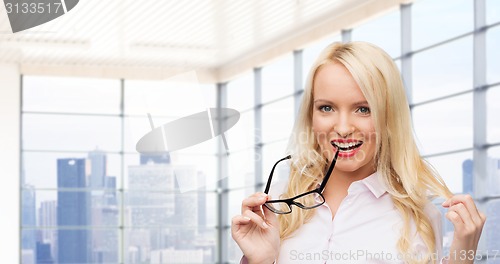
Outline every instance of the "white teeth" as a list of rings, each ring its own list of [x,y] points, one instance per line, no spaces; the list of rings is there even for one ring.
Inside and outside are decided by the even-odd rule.
[[[344,149],[347,148],[353,148],[351,147],[356,146],[360,144],[362,142],[351,142],[347,143],[335,142],[331,142],[336,146]]]

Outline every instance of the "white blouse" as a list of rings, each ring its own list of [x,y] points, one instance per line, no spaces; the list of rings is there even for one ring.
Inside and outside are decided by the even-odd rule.
[[[277,263],[319,263],[404,263],[408,256],[402,256],[398,252],[396,244],[400,236],[400,232],[403,221],[392,201],[377,172],[365,178],[352,183],[348,190],[348,194],[341,203],[333,220],[330,208],[326,203],[315,209],[315,213],[311,220],[296,230],[292,236],[282,242]],[[429,202],[423,210],[429,218],[435,233],[436,241],[436,252],[431,256],[441,262],[442,258],[442,233],[441,214],[434,204]],[[419,234],[415,232],[415,225],[412,220],[412,228],[414,235],[413,246],[417,254],[426,252],[427,248]],[[285,184],[276,184],[271,187],[271,196],[277,199]],[[302,210],[294,206],[293,210]]]

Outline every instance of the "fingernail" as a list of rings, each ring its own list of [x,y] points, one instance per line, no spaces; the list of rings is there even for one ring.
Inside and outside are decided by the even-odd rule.
[[[242,217],[247,220],[251,220],[251,218],[246,216]]]
[[[261,200],[262,198],[266,198],[267,196],[268,195],[264,193],[260,195]]]
[[[266,229],[270,227],[265,223],[267,222],[263,222],[262,225],[262,227]]]

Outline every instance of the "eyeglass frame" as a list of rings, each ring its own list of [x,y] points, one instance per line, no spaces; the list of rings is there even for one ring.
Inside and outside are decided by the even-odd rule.
[[[325,199],[322,193],[334,168],[339,154],[339,150],[338,149],[321,184],[318,188],[298,195],[291,198],[286,199],[270,200],[265,202],[264,206],[274,213],[279,214],[288,214],[292,212],[292,204],[300,208],[305,210],[309,209],[313,209],[320,206],[325,203]],[[311,207],[306,207],[299,203],[294,201],[294,200],[303,196],[311,194],[312,193],[317,193],[322,197],[322,202],[315,205]],[[264,191],[265,194],[268,194],[272,180],[273,173],[276,167],[280,162],[291,158],[291,155],[289,155],[277,161],[272,168]],[[267,205],[269,203],[286,203],[291,210],[287,212],[278,212],[274,209]]]

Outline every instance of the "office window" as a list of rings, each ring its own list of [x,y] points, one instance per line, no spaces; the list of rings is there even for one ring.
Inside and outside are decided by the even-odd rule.
[[[484,239],[482,236],[481,239],[486,241],[486,250],[489,252],[493,252],[488,257],[489,261],[486,263],[494,263],[499,261],[494,261],[496,256],[496,260],[498,260],[498,253],[496,253],[500,247],[500,241],[498,238],[498,234],[500,234],[500,199],[489,200],[486,204],[486,209],[484,211],[488,218],[484,225],[482,235],[483,233]]]
[[[31,151],[25,150],[22,155],[23,159],[23,179],[26,184],[38,189],[58,189],[58,179],[57,175],[58,167],[58,160],[62,157],[68,157],[76,159],[87,159],[89,155],[96,155],[105,154],[107,164],[106,168],[108,176],[113,178],[118,184],[122,182],[120,176],[122,172],[121,163],[121,157],[119,154],[111,153],[106,153],[101,150],[91,149],[90,151],[84,152],[58,152],[52,151],[48,152],[42,151]],[[40,201],[51,200],[40,197],[39,197]]]
[[[472,121],[472,93],[457,96],[444,100],[418,106],[413,109],[413,120],[415,133],[420,146],[420,150],[423,155],[433,154],[472,147],[472,134],[473,130]]]
[[[454,193],[472,193],[471,184],[464,185],[463,181],[466,173],[471,173],[470,169],[472,165],[467,167],[468,164],[472,164],[472,151],[466,151],[448,155],[444,155],[427,158],[426,160],[434,167],[445,182],[450,190]],[[471,181],[472,181],[472,178],[467,178]]]
[[[283,158],[288,154],[286,151],[288,140],[281,140],[281,141],[270,143],[272,144],[267,144],[263,146],[263,153],[262,158],[263,170],[262,181],[265,185],[274,164],[279,160]],[[285,163],[281,162],[277,168],[273,177],[273,183],[276,181],[280,181],[288,179],[288,174],[287,176],[284,169],[286,169]],[[262,192],[264,189],[263,185]]]
[[[471,89],[473,88],[472,76],[473,70],[472,51],[472,35],[435,48],[418,53],[413,56],[413,103],[417,103],[423,101],[428,100]]]
[[[225,133],[229,150],[232,152],[254,147],[255,136],[256,134],[254,123],[254,111],[248,111],[244,112],[241,112],[239,121],[230,129]]]
[[[255,153],[253,148],[249,148],[249,149],[242,151],[231,153],[228,159],[229,182],[228,184],[230,189],[245,187],[251,187],[255,185],[255,164],[254,162],[257,157],[255,157]]]
[[[98,114],[120,114],[120,80],[104,80],[85,78],[48,77],[42,76],[31,76],[23,78],[23,111],[30,112],[30,111],[60,113],[75,113]]]
[[[500,43],[500,25],[495,27],[491,28],[486,32],[486,51],[487,57],[486,55],[487,65],[487,80],[488,84],[500,82],[500,51],[498,47],[498,43]]]
[[[191,73],[174,76],[166,80],[158,81],[129,80],[125,81],[124,106],[125,115],[136,115],[146,117],[148,113],[154,116],[182,117],[206,110],[207,107],[212,107],[216,104],[207,100],[211,97],[205,97],[205,88],[199,84],[196,75]]]
[[[216,219],[217,145],[221,142],[219,137],[164,155],[139,155],[135,149],[137,141],[152,130],[147,114],[151,114],[154,128],[183,117],[215,106],[215,86],[199,85],[195,87],[188,82],[159,81],[155,82],[132,81],[123,87],[123,82],[116,80],[64,78],[53,78],[26,76],[23,83],[22,146],[22,244],[23,256],[31,257],[38,261],[52,261],[60,263],[122,263],[155,262],[167,256],[174,259],[189,255],[193,262],[212,263],[216,261]]]
[[[288,98],[266,105],[262,106],[262,142],[265,143],[288,138],[291,133],[295,118],[294,117],[294,104],[293,97],[288,97]]]
[[[200,234],[206,237],[216,237],[216,232],[214,228],[207,229],[189,226],[187,224],[176,228],[175,234],[171,228],[127,228],[125,232],[124,247],[129,249],[128,253],[124,258],[124,263],[165,263],[166,260],[176,263],[215,263],[217,257],[216,253],[208,244],[215,243],[215,239],[209,240],[200,240],[196,238]],[[171,244],[175,243],[179,248],[186,247],[185,251],[168,247],[162,250],[146,250],[149,255],[144,255],[145,250],[143,245],[146,244],[154,249],[159,243],[167,244]],[[197,243],[197,249],[193,250],[187,250]]]
[[[488,186],[489,190],[487,190],[490,197],[492,196],[496,198],[488,199],[485,205],[486,210],[484,210],[488,218],[483,229],[484,238],[480,238],[486,241],[486,249],[493,251],[500,249],[500,241],[498,238],[498,234],[500,234],[500,200],[498,197],[500,194],[500,148],[499,146],[488,149],[487,171],[488,173]]]
[[[196,169],[198,177],[196,179],[192,179],[191,174],[187,174],[182,171],[174,171],[176,182],[183,191],[188,191],[203,190],[212,191],[217,188],[217,182],[220,178],[217,173],[217,159],[215,155],[211,154],[200,154],[194,153],[186,154],[178,153],[174,155],[173,153],[165,156],[155,157],[142,156],[139,154],[124,154],[124,166],[123,171],[124,175],[123,184],[123,189],[133,188],[133,183],[131,186],[131,171],[135,170],[137,166],[144,165],[147,163],[160,163],[160,164],[169,162],[181,168],[189,167]]]
[[[353,29],[352,34],[352,41],[364,41],[372,43],[378,46],[387,52],[393,58],[401,56],[401,24],[400,13],[398,9],[375,19],[369,21]]]
[[[98,149],[116,152],[121,149],[120,138],[115,135],[120,135],[120,118],[116,116],[82,116],[60,115],[33,113],[35,114],[23,114],[23,147],[28,150],[50,150],[54,151],[81,150],[87,150]],[[94,135],[91,137],[86,137],[83,135]]]
[[[293,75],[294,65],[293,56],[290,54],[288,54],[267,65],[262,68],[262,103],[266,103],[272,100],[274,100],[285,96],[290,95],[294,92]]]
[[[163,81],[125,81],[124,93],[125,133],[127,152],[124,161],[124,207],[129,214],[124,220],[124,245],[123,258],[131,263],[142,262],[156,262],[169,256],[172,260],[177,261],[188,256],[191,261],[201,263],[211,263],[216,261],[216,198],[215,189],[219,178],[217,174],[217,144],[220,144],[221,138],[216,137],[161,156],[150,156],[140,155],[135,152],[135,143],[151,130],[147,113],[151,114],[155,127],[162,126],[184,117],[206,111],[207,108],[215,107],[216,103],[208,100],[215,98],[215,86],[204,86],[197,83],[195,76],[187,74]]]
[[[124,147],[126,152],[132,153],[136,152],[136,145],[139,140],[148,133],[152,131],[152,128],[147,114],[142,115],[132,116],[124,116]],[[180,118],[181,117],[165,116],[159,116],[155,115],[151,116],[154,128],[160,127],[171,122]]]
[[[118,212],[121,196],[116,187],[117,180],[121,175],[121,165],[118,153],[121,149],[120,138],[120,82],[116,80],[40,77],[28,76],[23,78],[24,82],[23,91],[22,127],[23,154],[21,186],[22,190],[22,251],[32,251],[35,260],[57,261],[59,263],[85,262],[90,263],[101,261],[117,262],[120,257],[117,244],[119,219]]]
[[[486,193],[490,196],[500,196],[500,147],[496,146],[488,149],[487,154],[488,157],[486,161],[486,170],[488,174],[487,180],[488,186]]]
[[[487,24],[492,24],[500,21],[500,2],[496,0],[486,0],[486,6]]]
[[[488,184],[489,190],[486,192],[491,196],[500,196],[500,146],[489,148],[487,154],[488,158],[487,162]]]
[[[254,106],[254,95],[255,91],[254,86],[254,77],[253,72],[248,72],[235,79],[228,82],[226,90],[227,90],[227,107],[242,111],[250,109]]]
[[[486,93],[487,115],[486,121],[487,127],[487,142],[492,143],[496,143],[500,142],[500,120],[498,117],[498,113],[500,113],[500,104],[497,102],[500,102],[500,86],[490,87]]]
[[[474,26],[473,14],[473,0],[442,0],[438,1],[428,0],[422,0],[420,1],[415,1],[412,6],[412,48],[417,50],[428,46],[472,31]]]
[[[254,118],[254,114],[253,110],[254,104],[254,95],[255,91],[254,86],[254,76],[252,72],[248,72],[236,79],[228,82],[226,90],[227,92],[227,107],[235,109],[240,112],[240,119],[234,126],[225,133],[227,140],[228,147],[231,152],[236,151],[240,151],[254,146],[255,137]]]

